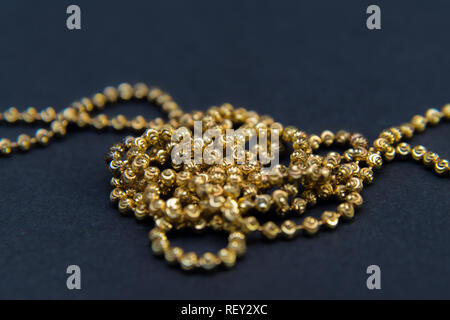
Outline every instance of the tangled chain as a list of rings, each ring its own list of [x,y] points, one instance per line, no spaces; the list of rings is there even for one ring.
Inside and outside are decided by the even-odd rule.
[[[413,147],[403,141],[426,129],[426,125],[436,125],[443,119],[450,120],[450,104],[445,105],[441,110],[429,109],[424,116],[416,115],[409,122],[382,131],[371,146],[363,135],[342,130],[335,133],[327,130],[318,135],[308,134],[292,126],[285,127],[271,117],[226,104],[209,108],[206,112],[196,111],[184,113],[170,95],[157,88],[151,88],[141,83],[134,85],[123,83],[116,88],[110,87],[90,98],[81,99],[59,113],[50,107],[40,112],[31,107],[22,113],[13,107],[0,115],[0,119],[9,123],[43,121],[50,125],[50,129],[38,129],[34,138],[22,133],[14,143],[6,139],[0,139],[0,152],[7,155],[16,150],[26,151],[36,144],[46,145],[56,136],[64,136],[70,124],[82,127],[90,126],[100,130],[110,127],[116,130],[129,129],[143,135],[127,138],[111,147],[105,158],[112,174],[110,198],[123,214],[133,214],[139,220],[152,218],[156,226],[148,233],[154,254],[163,255],[168,262],[180,264],[185,271],[200,267],[209,270],[221,265],[231,268],[246,251],[246,236],[257,231],[269,239],[274,239],[281,235],[291,239],[300,232],[307,235],[313,235],[323,228],[335,228],[341,218],[352,219],[357,208],[364,204],[360,194],[364,185],[372,182],[375,169],[379,169],[385,161],[392,161],[395,157],[410,158],[432,168],[438,175],[449,176],[449,162],[420,145]],[[275,145],[269,140],[266,147],[268,151],[289,153],[289,165],[278,164],[269,171],[262,171],[263,166],[259,160],[240,164],[220,159],[213,164],[189,162],[176,164],[170,155],[179,142],[172,138],[176,129],[183,128],[192,134],[194,121],[201,121],[203,129],[216,129],[223,133],[228,129],[253,129],[259,138],[263,132],[281,137],[280,143]],[[228,245],[216,254],[209,252],[199,255],[170,245],[167,234],[170,230],[188,228],[199,231],[207,228],[228,233]],[[144,99],[162,109],[168,116],[168,122],[158,118],[148,122],[142,115],[130,120],[121,115],[109,118],[104,114],[92,115],[92,111],[101,110],[108,104],[132,99]],[[319,220],[307,215],[299,225],[288,218],[279,226],[271,220],[261,225],[257,217],[271,210],[282,216],[294,213],[301,215],[321,199],[334,199],[340,202],[335,211],[324,211]],[[322,156],[315,153],[321,146],[330,147],[335,144],[349,147],[343,154],[334,151]],[[210,137],[204,136],[191,141],[194,146],[203,150],[213,143]],[[245,151],[244,158],[255,160],[250,151]]]

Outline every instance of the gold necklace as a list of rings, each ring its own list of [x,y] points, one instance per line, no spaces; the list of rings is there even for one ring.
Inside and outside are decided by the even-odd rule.
[[[403,141],[426,129],[426,125],[437,125],[443,119],[450,120],[450,104],[445,105],[441,110],[429,109],[424,116],[416,115],[409,122],[382,131],[370,147],[367,138],[358,133],[323,131],[320,135],[308,134],[292,126],[285,127],[269,116],[260,116],[255,112],[225,104],[209,108],[206,112],[196,111],[184,113],[170,95],[157,88],[151,88],[141,83],[134,85],[123,83],[116,88],[108,87],[91,98],[83,98],[58,113],[51,107],[39,112],[31,106],[22,113],[13,107],[0,114],[0,120],[8,123],[41,121],[49,125],[48,129],[39,129],[33,137],[22,133],[14,143],[7,139],[0,139],[0,151],[4,156],[16,151],[27,151],[34,145],[46,145],[56,137],[65,135],[69,125],[119,130],[130,129],[141,136],[127,138],[111,147],[105,158],[112,174],[110,198],[123,214],[133,214],[139,220],[152,218],[156,226],[148,233],[154,253],[163,255],[168,262],[180,264],[185,271],[198,267],[209,270],[221,265],[231,267],[246,250],[245,237],[250,233],[259,232],[270,240],[282,235],[291,238],[300,232],[306,235],[314,235],[322,227],[335,228],[341,218],[352,219],[356,209],[364,203],[360,194],[364,185],[373,182],[373,169],[379,169],[385,161],[391,161],[396,157],[409,158],[422,163],[442,176],[449,176],[449,162],[420,145],[413,147]],[[261,161],[246,161],[254,158],[248,150],[243,153],[244,162],[240,164],[217,158],[212,165],[204,159],[200,162],[174,163],[170,153],[181,144],[174,137],[176,130],[182,128],[191,135],[196,121],[201,121],[203,129],[215,129],[222,133],[230,129],[253,130],[260,139],[263,134],[282,138],[279,144],[268,141],[266,146],[270,152],[281,151],[290,147],[289,165],[276,164],[269,172],[262,171]],[[208,228],[229,233],[228,245],[216,254],[207,251],[199,257],[193,252],[184,252],[182,248],[170,246],[167,234],[171,229],[191,228],[198,231]],[[146,100],[160,108],[168,115],[168,122],[158,118],[148,122],[142,115],[129,120],[121,114],[109,119],[105,114],[92,115],[92,112],[101,110],[108,104],[132,99]],[[272,221],[260,224],[257,218],[272,209],[280,216],[295,214],[302,215],[308,207],[314,206],[318,199],[336,198],[340,203],[335,211],[325,211],[318,220],[308,215],[298,224],[288,218],[279,226]],[[323,157],[314,152],[322,146],[329,147],[335,144],[349,146],[344,153],[330,152]],[[213,142],[210,136],[188,140],[202,152]]]

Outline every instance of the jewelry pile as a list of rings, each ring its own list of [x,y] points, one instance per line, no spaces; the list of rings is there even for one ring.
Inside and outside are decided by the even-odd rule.
[[[170,95],[157,88],[151,88],[141,83],[134,85],[123,83],[116,88],[108,87],[91,98],[82,98],[59,113],[50,107],[40,112],[31,107],[22,112],[13,107],[0,114],[0,120],[8,123],[41,121],[49,124],[49,129],[39,129],[33,137],[21,134],[14,143],[7,139],[0,139],[0,153],[6,155],[14,151],[27,151],[34,145],[47,145],[55,136],[65,136],[69,125],[99,129],[131,130],[141,136],[127,138],[111,147],[105,158],[112,175],[110,200],[116,203],[123,214],[132,214],[139,220],[152,218],[156,225],[149,233],[152,249],[157,255],[163,255],[169,263],[179,264],[184,270],[199,268],[209,270],[221,265],[231,268],[246,251],[246,235],[258,231],[269,240],[281,236],[291,238],[298,234],[313,235],[323,228],[336,228],[340,219],[352,219],[357,208],[364,204],[361,195],[364,185],[372,182],[375,169],[379,169],[385,161],[391,161],[396,157],[409,158],[422,163],[442,176],[449,176],[449,162],[420,145],[414,147],[403,141],[424,130],[429,125],[436,125],[443,119],[450,120],[450,104],[445,105],[441,110],[429,109],[424,116],[416,115],[408,122],[382,131],[372,145],[363,135],[342,130],[335,133],[327,130],[318,135],[306,133],[292,126],[285,127],[269,116],[260,116],[255,112],[225,104],[209,108],[206,112],[196,111],[184,113]],[[175,163],[170,156],[179,143],[173,136],[176,129],[182,128],[192,134],[195,121],[201,121],[203,129],[214,129],[223,133],[230,129],[240,129],[255,132],[259,139],[262,134],[281,137],[280,143],[266,142],[267,155],[273,152],[289,153],[289,165],[276,164],[269,172],[262,170],[263,164],[249,151],[245,151],[243,163],[234,162],[211,155],[213,161]],[[228,245],[216,254],[208,252],[199,256],[193,252],[184,252],[182,248],[171,246],[166,233],[187,227],[199,231],[207,228],[228,233]],[[160,118],[148,121],[141,115],[130,120],[121,115],[109,118],[104,114],[93,115],[93,111],[100,111],[108,104],[133,99],[146,100],[160,108],[168,115],[167,123]],[[296,214],[301,215],[321,199],[335,198],[340,202],[335,211],[324,211],[319,220],[307,215],[299,225],[287,218],[280,226],[271,221],[260,224],[257,217],[271,210],[282,216]],[[195,149],[202,151],[214,142],[209,135],[190,140]],[[316,152],[321,146],[330,147],[335,144],[349,147],[343,154],[334,151],[322,156]],[[224,147],[234,148],[231,142],[224,139]]]

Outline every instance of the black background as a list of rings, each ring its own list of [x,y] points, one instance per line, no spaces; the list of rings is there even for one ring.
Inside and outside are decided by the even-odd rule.
[[[39,108],[52,105],[59,110],[74,100],[123,81],[134,82],[142,81],[168,90],[186,111],[226,102],[271,114],[284,125],[295,125],[309,133],[320,133],[323,129],[359,131],[373,139],[383,128],[407,121],[414,115],[450,101],[450,5],[447,1],[140,1],[2,1],[0,5],[0,98],[2,109],[14,105],[21,109],[31,105]],[[0,298],[137,298],[186,299],[411,298],[450,298],[450,245],[449,182],[413,163],[396,161],[377,172],[374,184],[363,191],[365,203],[354,222],[343,224],[335,231],[322,233],[315,237],[269,243],[255,239],[249,243],[248,255],[231,271],[187,274],[154,257],[147,243],[147,233],[151,226],[123,217],[109,203],[109,174],[102,158],[107,148],[127,134],[72,130],[66,138],[41,149],[0,159]],[[444,125],[414,138],[413,143],[422,144],[449,158],[449,127]],[[173,241],[189,249],[217,250],[225,243],[225,237],[214,235],[195,236],[181,235]],[[150,119],[160,114],[152,107],[132,103],[109,109],[108,114],[144,115]],[[77,3],[82,9],[82,31],[69,31],[66,27],[66,6]],[[366,28],[366,7],[371,4],[380,5],[382,13],[382,30],[371,31]],[[78,264],[82,271],[82,291],[66,289],[66,266]],[[369,291],[366,287],[366,267],[372,264],[381,266],[382,290]],[[0,135],[14,139],[20,131],[33,132],[36,128],[2,126]],[[320,206],[312,212],[318,215],[326,206]]]

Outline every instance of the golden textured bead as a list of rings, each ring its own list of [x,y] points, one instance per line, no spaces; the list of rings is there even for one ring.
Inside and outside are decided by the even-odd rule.
[[[244,218],[243,223],[243,228],[244,232],[252,232],[258,230],[258,229],[260,225],[258,221],[255,217],[251,216],[249,217]]]
[[[310,217],[307,217],[303,220],[302,225],[303,229],[308,233],[306,234],[312,235],[316,233],[319,229],[319,223],[317,219],[309,216]]]
[[[396,146],[396,152],[400,157],[405,158],[411,154],[411,148],[409,144],[404,142],[400,143]]]
[[[290,208],[290,206],[288,202],[288,197],[289,197],[287,192],[282,190],[277,190],[273,192],[272,196],[273,200],[277,207],[278,212],[285,214]]]
[[[138,83],[134,85],[134,94],[137,99],[141,99],[145,98],[148,94],[149,93],[149,89],[147,85],[143,83]]]
[[[347,203],[348,202],[352,204],[352,205],[356,207],[360,207],[363,203],[363,200],[360,194],[356,192],[353,192],[346,196]]]
[[[29,123],[33,123],[35,121],[39,119],[39,114],[35,107],[28,107],[22,115],[22,118],[25,122]]]
[[[181,260],[179,259],[183,256],[184,250],[178,247],[170,247],[164,252],[164,256],[166,261],[171,264],[174,264]]]
[[[395,148],[391,146],[388,146],[384,152],[383,154],[384,158],[388,161],[392,161],[395,157],[396,153]]]
[[[56,111],[51,107],[47,107],[46,109],[40,112],[40,117],[43,121],[48,123],[51,122],[56,119],[57,115]]]
[[[3,116],[6,121],[10,123],[13,123],[19,120],[20,114],[17,108],[13,107],[11,107],[5,112],[4,112]]]
[[[45,129],[38,129],[36,133],[36,137],[39,143],[43,145],[44,145],[48,144],[50,139],[51,135],[49,131]]]
[[[422,132],[425,130],[427,122],[427,119],[424,117],[420,115],[417,115],[412,118],[411,123],[414,127],[416,131],[421,132]]]
[[[373,153],[369,155],[367,161],[368,165],[371,167],[377,168],[377,169],[381,167],[383,163],[382,159],[380,155],[376,153]]]
[[[412,137],[414,133],[414,127],[413,125],[409,123],[404,123],[406,124],[403,124],[399,127],[400,131],[402,134],[402,136],[408,139]]]
[[[324,130],[321,135],[321,139],[326,146],[331,146],[333,144],[335,136],[334,135],[331,131],[328,130]]]
[[[258,195],[256,198],[255,203],[255,207],[258,211],[262,212],[266,212],[270,209],[271,203],[271,197],[267,195]]]
[[[219,265],[221,261],[217,256],[212,253],[208,252],[207,252],[203,254],[199,261],[199,263],[202,268],[206,270],[210,270],[214,269],[217,265]]]
[[[169,241],[166,239],[161,238],[157,238],[152,241],[152,248],[153,252],[157,255],[160,255],[164,253],[169,247]]]
[[[105,95],[101,93],[98,93],[94,95],[92,99],[93,103],[97,108],[101,109],[106,105],[107,101],[107,99]]]
[[[183,254],[180,259],[180,264],[183,270],[191,270],[195,268],[197,264],[198,260],[196,253],[192,252],[188,252]]]
[[[337,208],[337,213],[344,217],[345,218],[350,219],[354,217],[354,208],[351,202],[345,202],[340,204],[339,205]]]
[[[321,217],[322,222],[328,227],[331,228],[335,228],[337,225],[339,220],[339,216],[335,213],[337,212],[329,211],[324,211]]]
[[[269,239],[275,239],[279,233],[280,231],[280,230],[276,224],[270,221],[268,222],[266,222],[262,227],[261,231],[264,236]]]
[[[5,155],[7,155],[11,153],[12,152],[11,145],[11,141],[8,139],[4,138],[0,140],[0,152]]]
[[[126,83],[122,83],[118,86],[118,90],[120,98],[124,100],[129,100],[133,97],[134,93],[134,89],[133,88],[130,84]]]
[[[301,198],[295,198],[292,203],[292,209],[296,211],[297,213],[302,214],[306,209],[307,205],[307,201]]]
[[[245,239],[234,239],[230,240],[228,245],[228,249],[233,250],[235,251],[238,256],[241,256],[245,254],[246,250],[246,244]]]
[[[442,114],[440,111],[434,108],[427,110],[425,116],[427,120],[427,122],[433,125],[434,125],[438,124],[443,115]]]
[[[438,173],[440,175],[444,175],[450,171],[449,166],[449,161],[444,159],[438,159],[435,163],[434,168],[437,174]]]
[[[418,145],[413,148],[411,152],[412,158],[417,161],[422,160],[424,155],[425,155],[427,151],[425,147],[421,145]]]
[[[149,240],[152,242],[157,239],[164,239],[166,240],[167,238],[164,232],[158,228],[153,228],[149,233]]]
[[[227,267],[232,267],[235,265],[236,259],[236,255],[235,251],[228,249],[224,248],[219,251],[219,257],[223,264]]]
[[[439,159],[439,157],[436,153],[429,151],[425,153],[422,159],[423,164],[426,166],[434,166],[435,162]]]
[[[23,134],[18,137],[17,142],[19,146],[19,147],[22,151],[26,151],[30,149],[31,145],[31,137],[25,134]]]
[[[281,231],[284,236],[288,238],[292,238],[297,234],[298,228],[297,230],[297,226],[293,221],[289,220],[285,220],[281,225]]]

